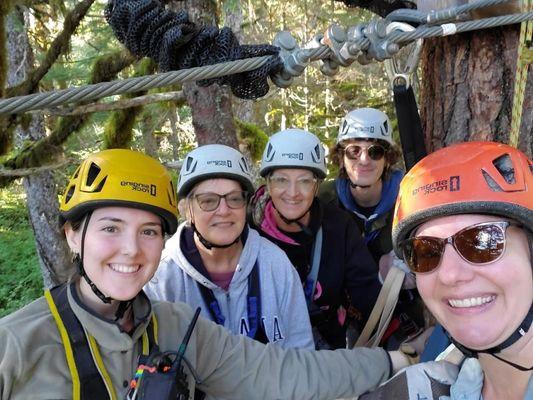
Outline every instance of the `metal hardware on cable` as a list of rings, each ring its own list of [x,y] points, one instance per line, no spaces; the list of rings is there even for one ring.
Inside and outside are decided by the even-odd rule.
[[[301,74],[310,61],[326,60],[321,69],[326,75],[334,74],[338,65],[342,65],[335,52],[339,53],[347,63],[356,54],[358,63],[367,64],[375,60],[381,61],[391,57],[398,52],[399,48],[417,39],[443,36],[446,32],[446,27],[423,25],[409,32],[394,30],[387,36],[386,27],[390,21],[380,20],[354,26],[346,29],[346,42],[340,46],[336,45],[331,48],[321,43],[320,47],[299,49],[295,44],[294,49],[285,51],[283,58],[273,59],[273,55],[245,58],[209,65],[173,71],[137,78],[132,78],[44,93],[39,93],[0,100],[0,114],[15,114],[33,110],[48,108],[66,104],[98,99],[112,95],[130,93],[191,81],[216,82],[212,79],[234,74],[231,80],[235,94],[242,93],[245,99],[251,93],[242,86],[235,74],[247,73],[251,81],[262,79],[266,74],[279,83],[281,87],[286,87],[294,76]],[[454,28],[458,33],[513,24],[533,20],[533,11],[455,23]],[[280,65],[284,69],[279,71]]]
[[[279,47],[280,51],[279,55],[283,61],[283,70],[277,74],[271,76],[271,80],[279,87],[286,88],[292,84],[294,77],[300,76],[308,65],[310,61],[309,50],[299,48],[295,39],[288,31],[282,31],[277,33],[273,41],[273,45]]]
[[[533,49],[532,45],[533,31],[533,20],[522,22],[517,53],[517,64],[514,87],[513,104],[511,122],[510,145],[517,147],[522,119],[524,97],[527,81],[528,74],[532,60]],[[533,8],[533,0],[522,0],[523,11],[531,11]]]
[[[418,161],[424,157],[427,153],[424,142],[424,136],[416,99],[412,85],[412,78],[416,73],[417,68],[423,43],[422,39],[418,39],[401,50],[408,55],[405,62],[402,66],[399,59],[402,53],[398,53],[393,57],[385,61],[386,70],[392,85],[400,139],[406,170],[408,170]],[[392,22],[386,26],[386,32],[387,36],[396,31],[403,32],[412,32],[415,28],[408,24],[400,22]]]
[[[407,88],[411,86],[411,77],[416,71],[419,62],[421,49],[422,49],[423,39],[418,39],[409,45],[410,46],[407,58],[403,67],[400,63],[399,57],[395,56],[384,61],[386,70],[392,85],[405,85]],[[408,24],[399,22],[393,22],[387,25],[386,32],[387,35],[396,30],[399,30],[403,32],[409,32],[415,29],[414,27]]]

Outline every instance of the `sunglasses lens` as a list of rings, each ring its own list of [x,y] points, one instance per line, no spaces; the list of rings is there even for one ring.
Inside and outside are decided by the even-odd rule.
[[[444,247],[444,243],[435,238],[428,238],[420,237],[418,238],[413,238],[406,240],[403,244],[404,259],[411,270],[416,273],[425,273],[430,272],[437,268],[440,262]]]
[[[348,159],[354,160],[358,159],[361,154],[362,150],[361,146],[355,145],[350,145],[344,149],[344,153]]]
[[[380,160],[384,157],[385,153],[385,149],[382,146],[378,145],[373,145],[368,148],[368,155],[372,160],[376,161]]]
[[[486,225],[476,226],[466,229],[454,237],[455,245],[460,254],[468,261],[475,264],[482,264],[494,261],[502,255],[505,245],[505,232],[500,226],[490,224]]]

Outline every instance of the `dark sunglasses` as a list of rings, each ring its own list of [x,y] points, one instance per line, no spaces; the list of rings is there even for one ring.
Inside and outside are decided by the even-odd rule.
[[[248,192],[244,191],[233,191],[222,195],[210,192],[193,195],[193,197],[197,202],[199,207],[204,211],[210,212],[215,210],[219,207],[221,199],[224,198],[228,207],[231,209],[240,209],[246,206],[248,198]]]
[[[346,146],[342,149],[346,157],[351,160],[358,160],[362,153],[365,149],[368,155],[372,160],[377,161],[381,160],[384,156],[387,150],[382,146],[378,144],[374,144],[368,147],[365,147],[354,144]]]
[[[460,256],[466,261],[475,265],[483,265],[497,261],[504,254],[506,241],[506,230],[509,225],[516,225],[506,221],[480,223],[467,227],[446,238],[441,238],[425,236],[413,237],[406,240],[400,244],[400,248],[402,249],[405,261],[411,270],[416,273],[430,273],[437,269],[440,265],[446,244],[451,244]]]

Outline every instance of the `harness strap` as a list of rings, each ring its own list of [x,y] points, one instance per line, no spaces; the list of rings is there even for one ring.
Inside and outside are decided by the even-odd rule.
[[[415,96],[413,91],[412,86],[400,85],[394,84],[393,88],[394,96],[394,102],[396,110],[401,143],[405,165],[407,171],[427,154],[424,143],[424,137],[422,127]]]
[[[312,255],[313,255],[312,262],[312,266],[310,271],[306,278],[306,282],[304,290],[305,295],[307,302],[308,308],[310,308],[313,302],[313,298],[315,290],[319,272],[321,255],[323,236],[322,228],[321,226],[316,235],[315,240],[313,244]]]
[[[87,400],[96,398],[104,400],[110,400],[115,397],[110,395],[110,389],[112,394],[113,388],[108,388],[96,366],[92,356],[90,347],[84,329],[72,310],[68,302],[66,285],[60,285],[50,290],[45,291],[45,296],[52,313],[60,331],[63,344],[65,348],[67,359],[73,382],[73,399],[78,400]]]
[[[113,387],[110,376],[106,369],[95,339],[83,327],[70,306],[67,295],[68,285],[61,285],[45,291],[45,297],[61,336],[72,381],[72,399],[77,400],[89,400],[93,399],[112,400],[117,400],[117,396]],[[148,329],[144,332],[140,341],[142,356],[147,357],[151,350],[157,346],[157,319],[153,314]]]
[[[249,330],[247,336],[260,342],[265,344],[269,341],[264,329],[261,319],[261,307],[260,286],[258,266],[256,261],[248,277],[247,312],[248,316]],[[204,301],[207,305],[208,310],[213,320],[220,325],[224,325],[225,321],[225,318],[221,311],[219,304],[212,290],[197,282],[197,285]]]

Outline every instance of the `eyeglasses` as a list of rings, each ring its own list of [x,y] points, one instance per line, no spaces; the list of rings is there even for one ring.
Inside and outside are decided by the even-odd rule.
[[[198,194],[194,195],[193,197],[197,202],[201,210],[209,212],[215,210],[219,207],[221,199],[224,198],[227,206],[231,209],[240,209],[246,206],[248,197],[248,192],[244,191],[233,191],[222,195],[210,192]]]
[[[356,160],[360,158],[362,152],[366,150],[367,154],[372,160],[377,161],[381,160],[384,156],[387,150],[382,146],[378,144],[374,144],[366,148],[362,146],[354,144],[352,144],[342,148],[342,150],[347,158],[351,160]]]
[[[448,238],[441,238],[425,236],[414,237],[403,241],[400,245],[403,251],[404,259],[411,270],[416,273],[430,273],[437,269],[440,265],[446,244],[452,244],[457,253],[466,261],[475,265],[485,265],[496,261],[504,254],[506,241],[505,235],[507,227],[514,224],[507,221],[501,221],[497,222],[491,222],[481,223],[466,227]]]
[[[300,178],[295,181],[295,184],[298,191],[303,194],[307,194],[315,190],[317,181],[316,177],[309,178],[305,177],[306,178]],[[268,178],[271,188],[280,191],[288,190],[291,185],[292,181],[283,176],[272,175]]]

